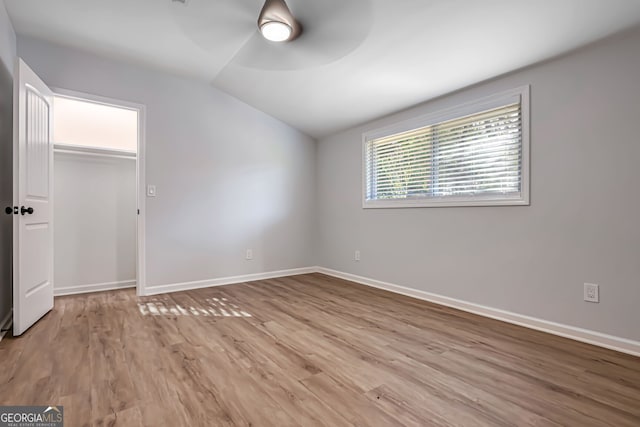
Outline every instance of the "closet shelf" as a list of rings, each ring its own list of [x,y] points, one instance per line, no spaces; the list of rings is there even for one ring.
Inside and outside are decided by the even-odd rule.
[[[132,151],[95,147],[81,146],[65,144],[55,143],[53,149],[54,153],[59,153],[80,155],[102,157],[128,159],[136,160],[137,156],[137,153]]]

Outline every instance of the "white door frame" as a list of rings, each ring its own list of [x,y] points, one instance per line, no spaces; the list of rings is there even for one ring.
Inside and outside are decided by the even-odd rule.
[[[56,96],[84,101],[121,108],[136,110],[138,113],[138,135],[136,159],[137,201],[137,207],[139,211],[136,228],[137,232],[137,246],[136,251],[137,255],[136,264],[136,292],[139,297],[145,295],[146,275],[145,226],[145,220],[146,212],[145,205],[146,189],[145,168],[146,140],[145,133],[146,107],[142,104],[110,98],[100,96],[77,91],[51,87],[55,97]]]

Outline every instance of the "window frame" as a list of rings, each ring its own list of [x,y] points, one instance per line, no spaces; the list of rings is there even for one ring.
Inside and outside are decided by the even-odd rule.
[[[501,206],[530,206],[530,85],[525,85],[459,105],[415,117],[380,128],[367,131],[362,134],[362,180],[361,193],[363,209],[398,208],[437,207]],[[510,104],[516,99],[520,100],[522,126],[521,131],[522,156],[521,173],[521,190],[519,196],[492,195],[480,196],[452,196],[444,197],[380,200],[367,200],[367,143],[372,140],[386,137],[424,127],[471,115]]]

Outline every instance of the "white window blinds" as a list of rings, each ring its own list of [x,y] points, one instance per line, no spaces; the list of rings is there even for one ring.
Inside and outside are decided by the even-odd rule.
[[[365,141],[365,204],[373,202],[385,202],[392,207],[393,202],[412,201],[497,201],[522,200],[523,186],[523,129],[522,104],[520,100],[508,104],[411,130]]]

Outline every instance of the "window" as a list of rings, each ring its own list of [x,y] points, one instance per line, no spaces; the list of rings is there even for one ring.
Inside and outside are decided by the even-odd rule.
[[[528,110],[529,86],[445,111],[421,117],[363,135],[364,155],[364,189],[363,208],[450,206],[528,205],[528,151]]]

